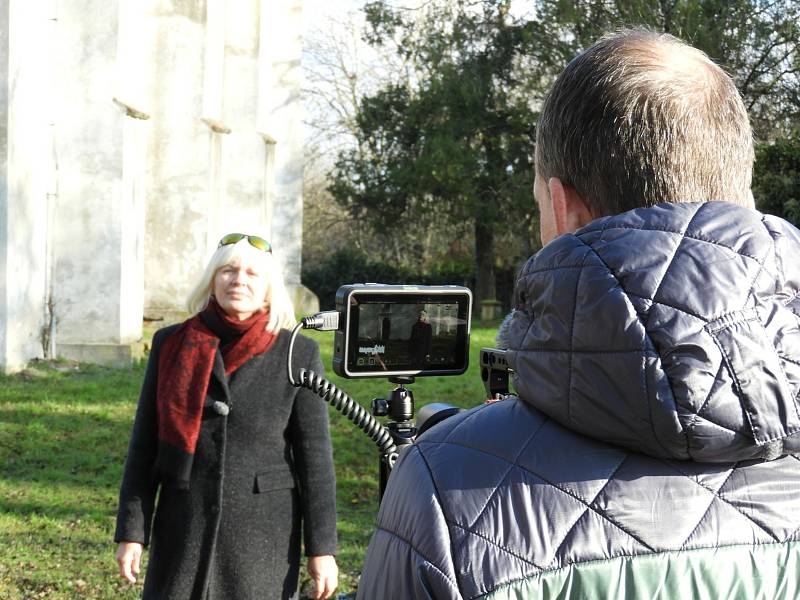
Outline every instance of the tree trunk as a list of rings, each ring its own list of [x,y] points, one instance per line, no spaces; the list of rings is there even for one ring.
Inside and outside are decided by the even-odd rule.
[[[494,240],[491,225],[479,218],[475,220],[475,247],[477,271],[475,295],[473,300],[475,309],[480,311],[481,301],[495,298],[494,253]]]

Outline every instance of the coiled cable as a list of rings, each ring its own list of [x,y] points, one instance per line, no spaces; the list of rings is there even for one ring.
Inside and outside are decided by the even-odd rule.
[[[304,387],[314,392],[340,412],[372,439],[382,454],[387,457],[392,467],[397,457],[397,448],[388,429],[377,421],[369,412],[350,396],[334,384],[312,370],[300,368],[297,382],[293,376],[291,362],[294,343],[297,335],[304,325],[302,321],[293,330],[289,345],[287,362],[288,378],[293,387]]]

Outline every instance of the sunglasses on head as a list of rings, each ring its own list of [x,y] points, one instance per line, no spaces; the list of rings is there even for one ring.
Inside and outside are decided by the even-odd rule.
[[[222,237],[218,244],[218,248],[228,245],[236,244],[243,239],[247,239],[250,245],[257,249],[268,253],[272,253],[272,247],[270,243],[261,237],[239,233],[231,233]]]

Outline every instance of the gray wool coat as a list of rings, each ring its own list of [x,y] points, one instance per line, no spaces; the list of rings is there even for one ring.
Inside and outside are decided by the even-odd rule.
[[[296,590],[299,570],[301,522],[306,556],[336,553],[335,485],[327,408],[322,400],[310,391],[291,387],[286,378],[286,359],[290,334],[283,330],[268,352],[254,357],[231,375],[230,380],[225,376],[221,353],[217,353],[207,395],[188,491],[161,484],[154,468],[158,444],[155,401],[160,347],[176,326],[156,332],[136,415],[121,487],[115,541],[135,541],[149,546],[149,562],[144,585],[144,599],[236,600],[292,597]],[[300,336],[295,343],[293,364],[322,372],[317,344]],[[218,415],[210,406],[218,399],[231,405],[228,416]]]

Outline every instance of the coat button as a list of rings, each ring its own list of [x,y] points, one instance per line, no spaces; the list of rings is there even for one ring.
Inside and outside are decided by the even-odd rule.
[[[210,507],[210,512],[213,514],[217,514],[219,511],[219,506],[215,504]]]

